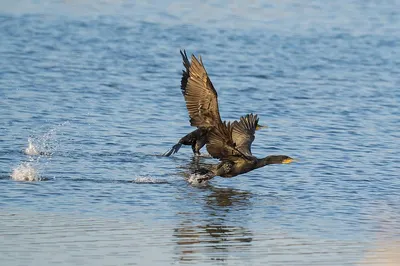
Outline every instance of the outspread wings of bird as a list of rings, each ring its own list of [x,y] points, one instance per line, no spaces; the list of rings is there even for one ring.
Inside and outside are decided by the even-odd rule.
[[[200,56],[198,60],[193,54],[191,57],[191,64],[189,61],[185,51],[181,52],[184,68],[181,83],[181,89],[184,96],[192,127],[193,126],[207,128],[212,128],[208,136],[207,151],[215,158],[223,159],[234,156],[243,156],[248,157],[252,156],[251,149],[251,145],[255,137],[255,132],[258,121],[257,115],[251,114],[241,117],[239,121],[229,122],[222,122],[219,111],[218,102],[218,95],[209,77]]]

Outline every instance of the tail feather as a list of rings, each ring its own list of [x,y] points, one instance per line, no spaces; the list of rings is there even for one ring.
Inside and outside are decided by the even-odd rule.
[[[169,156],[178,152],[182,145],[181,143],[178,143],[176,144],[170,149],[163,154],[163,156],[169,157]]]

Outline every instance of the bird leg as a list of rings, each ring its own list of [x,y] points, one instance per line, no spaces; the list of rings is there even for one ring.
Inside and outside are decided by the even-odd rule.
[[[200,150],[197,146],[195,141],[191,146],[192,148],[193,153],[198,156],[200,156],[200,154],[199,150]]]

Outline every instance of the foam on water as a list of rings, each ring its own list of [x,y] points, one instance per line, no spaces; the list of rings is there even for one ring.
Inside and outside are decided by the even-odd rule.
[[[204,181],[205,180],[199,181],[204,178],[204,176],[199,174],[190,174],[188,179],[187,180],[191,185],[196,186],[207,186],[208,184],[208,180]]]
[[[37,169],[33,164],[28,162],[25,162],[14,168],[11,174],[11,178],[16,181],[40,181],[41,179],[39,173]]]
[[[169,183],[166,180],[162,179],[158,179],[150,177],[137,177],[131,182],[135,183],[152,184],[156,184]]]

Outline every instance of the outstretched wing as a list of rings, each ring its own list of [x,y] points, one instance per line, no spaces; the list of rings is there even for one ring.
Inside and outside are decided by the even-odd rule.
[[[222,123],[219,112],[217,96],[217,93],[206,71],[202,62],[201,57],[199,57],[199,61],[194,55],[192,55],[190,64],[185,51],[181,52],[184,66],[186,70],[184,70],[181,82],[181,89],[185,99],[191,125],[198,127],[211,127]]]
[[[235,120],[232,124],[233,126],[232,133],[232,137],[233,141],[236,145],[236,149],[247,156],[252,156],[251,149],[251,145],[255,138],[255,131],[259,120],[257,115],[250,114],[241,117],[239,122]]]
[[[237,148],[232,137],[233,125],[229,122],[224,122],[219,124],[212,128],[208,135],[207,150],[212,157],[217,158],[221,160],[228,160],[235,161],[240,158],[244,158],[247,159],[248,157],[239,150]]]

